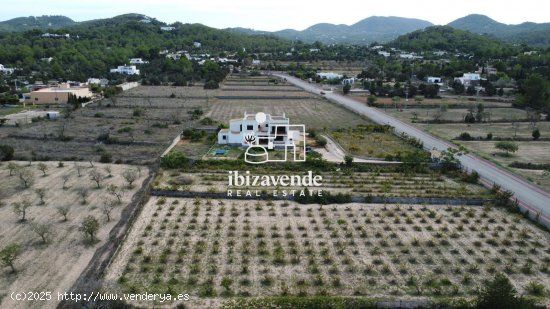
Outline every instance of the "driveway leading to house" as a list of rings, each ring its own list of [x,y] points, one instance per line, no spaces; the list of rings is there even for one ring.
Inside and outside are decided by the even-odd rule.
[[[504,189],[513,192],[515,197],[518,201],[519,206],[524,210],[528,210],[532,216],[539,215],[539,221],[550,228],[550,193],[512,173],[474,154],[468,154],[459,157],[461,163],[466,170],[470,171],[474,170],[478,172],[481,177],[480,181],[486,186],[491,187],[494,182],[499,185]],[[353,111],[363,115],[375,122],[381,124],[387,124],[395,128],[397,134],[403,132],[410,136],[420,139],[424,144],[424,148],[428,150],[435,149],[441,151],[451,148],[456,148],[456,146],[447,141],[438,138],[434,136],[384,113],[378,109],[370,107],[363,103],[349,97],[332,92],[321,94],[322,90],[314,84],[309,83],[294,77],[280,73],[274,73],[273,75],[284,78],[289,82],[312,93],[324,96],[329,100],[335,103],[340,104]]]

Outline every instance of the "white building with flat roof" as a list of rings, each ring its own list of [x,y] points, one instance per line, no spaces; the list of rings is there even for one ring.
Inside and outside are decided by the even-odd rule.
[[[123,65],[124,66],[119,66],[115,69],[111,69],[110,72],[113,73],[117,73],[127,75],[138,75],[140,74],[140,70],[135,68],[137,67],[134,65],[129,66]]]
[[[463,76],[461,77],[455,78],[454,80],[459,82],[465,86],[476,85],[480,83],[481,78],[479,73],[463,73]]]
[[[145,64],[149,63],[148,61],[144,60],[141,58],[132,58],[129,60],[130,64],[140,65],[138,64]]]
[[[223,144],[237,146],[248,146],[250,141],[245,141],[245,136],[253,135],[258,143],[258,145],[267,145],[271,142],[273,147],[283,146],[289,142],[293,137],[294,132],[289,129],[289,119],[284,114],[280,116],[273,116],[269,114],[265,114],[265,122],[259,123],[256,114],[247,114],[246,112],[242,118],[235,119],[231,119],[229,125],[229,129],[223,129],[218,132],[218,144]]]
[[[334,79],[339,79],[343,78],[343,75],[341,74],[336,73],[332,72],[319,72],[321,73],[316,73],[317,76],[322,79],[329,79],[327,80]]]
[[[0,65],[0,73],[5,74],[11,74],[15,71],[14,70],[13,68],[8,68],[4,67],[1,63]]]

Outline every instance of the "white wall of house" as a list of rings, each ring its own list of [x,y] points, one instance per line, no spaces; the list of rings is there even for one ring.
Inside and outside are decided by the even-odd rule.
[[[276,135],[272,133],[272,128],[278,126],[289,126],[289,119],[284,116],[278,116],[272,117],[271,115],[267,115],[265,123],[258,124],[255,118],[255,114],[245,114],[242,119],[231,119],[228,129],[223,129],[218,132],[218,144],[225,144],[245,146],[249,145],[245,141],[245,134],[253,133],[257,140],[261,138],[272,137]],[[285,136],[282,142],[286,142],[288,137],[289,136]]]

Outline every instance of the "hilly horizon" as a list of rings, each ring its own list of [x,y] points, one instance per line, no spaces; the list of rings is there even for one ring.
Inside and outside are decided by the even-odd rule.
[[[320,42],[324,44],[351,44],[366,45],[374,42],[387,43],[402,35],[429,27],[435,24],[425,20],[392,16],[371,16],[350,25],[326,23],[317,23],[303,30],[287,29],[276,31],[265,31],[239,27],[220,29],[226,31],[249,35],[272,35],[289,40],[298,40],[308,43]],[[526,22],[516,25],[500,23],[487,16],[478,14],[470,14],[446,24],[456,29],[468,31],[475,34],[484,35],[510,43],[523,44],[538,46],[550,46],[550,23],[540,23]],[[60,15],[19,17],[0,22],[0,32],[16,32],[37,29],[41,30],[67,28],[71,27],[91,25],[98,23],[118,22],[120,18],[134,20],[149,18],[154,25],[168,25],[166,23],[142,14],[134,13],[129,13],[108,18],[96,19],[77,22],[68,17]],[[181,24],[179,21],[172,24]]]
[[[457,29],[463,30],[482,35],[486,35],[512,43],[542,46],[550,46],[550,23],[542,23],[524,22],[520,24],[504,24],[492,19],[488,16],[477,14],[471,14],[458,19],[448,24],[450,26]]]
[[[242,28],[228,28],[225,30],[250,34],[272,34],[290,40],[300,40],[308,43],[312,43],[318,41],[324,44],[340,44],[344,43],[353,44],[368,44],[374,42],[387,42],[403,34],[428,27],[433,25],[431,22],[419,19],[407,18],[391,16],[370,16],[351,25],[324,23],[319,23],[311,26],[301,31],[292,29],[286,29],[274,32],[264,31]]]

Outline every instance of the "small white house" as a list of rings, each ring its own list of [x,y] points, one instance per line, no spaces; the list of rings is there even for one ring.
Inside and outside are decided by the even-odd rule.
[[[256,59],[253,59],[252,61],[252,65],[260,65],[261,61]]]
[[[343,75],[331,72],[319,72],[321,73],[316,73],[317,76],[322,79],[326,79],[328,80],[335,79],[339,79],[343,78]]]
[[[90,78],[87,80],[87,84],[90,85],[98,85],[103,87],[104,86],[108,85],[109,81],[110,80],[105,79],[95,78]]]
[[[385,57],[389,57],[391,54],[389,52],[383,51],[379,51],[377,52],[379,56],[380,55],[381,55]]]
[[[129,60],[130,64],[140,65],[138,64],[146,64],[150,62],[146,61],[145,61],[141,58],[132,58]]]
[[[442,84],[442,79],[443,78],[439,77],[428,76],[427,78],[427,82],[430,84]]]
[[[193,42],[193,45],[195,48],[199,48],[203,45],[199,42],[195,42],[197,41]]]
[[[355,84],[356,80],[356,78],[354,77],[350,78],[344,79],[342,81],[342,85],[351,85]]]
[[[111,69],[110,72],[113,73],[117,73],[127,75],[138,75],[140,74],[140,70],[136,69],[136,66],[134,65],[130,66],[122,65],[124,66],[119,66],[115,69]]]
[[[11,74],[15,71],[14,70],[13,68],[8,68],[4,67],[1,63],[0,65],[0,73],[7,74]]]
[[[455,78],[455,81],[457,81],[464,85],[465,86],[467,86],[479,84],[481,78],[479,73],[464,73],[462,77]]]
[[[171,26],[162,26],[159,28],[163,31],[172,31],[176,29],[175,27]]]
[[[281,116],[272,116],[268,114],[265,114],[265,121],[260,124],[257,120],[256,114],[246,114],[246,112],[242,118],[230,120],[229,128],[220,130],[218,133],[218,144],[221,144],[237,146],[248,146],[249,144],[245,139],[245,135],[248,136],[252,135],[258,143],[258,145],[267,145],[271,142],[273,147],[282,146],[287,145],[296,133],[289,129],[289,118],[285,117],[285,113]]]

